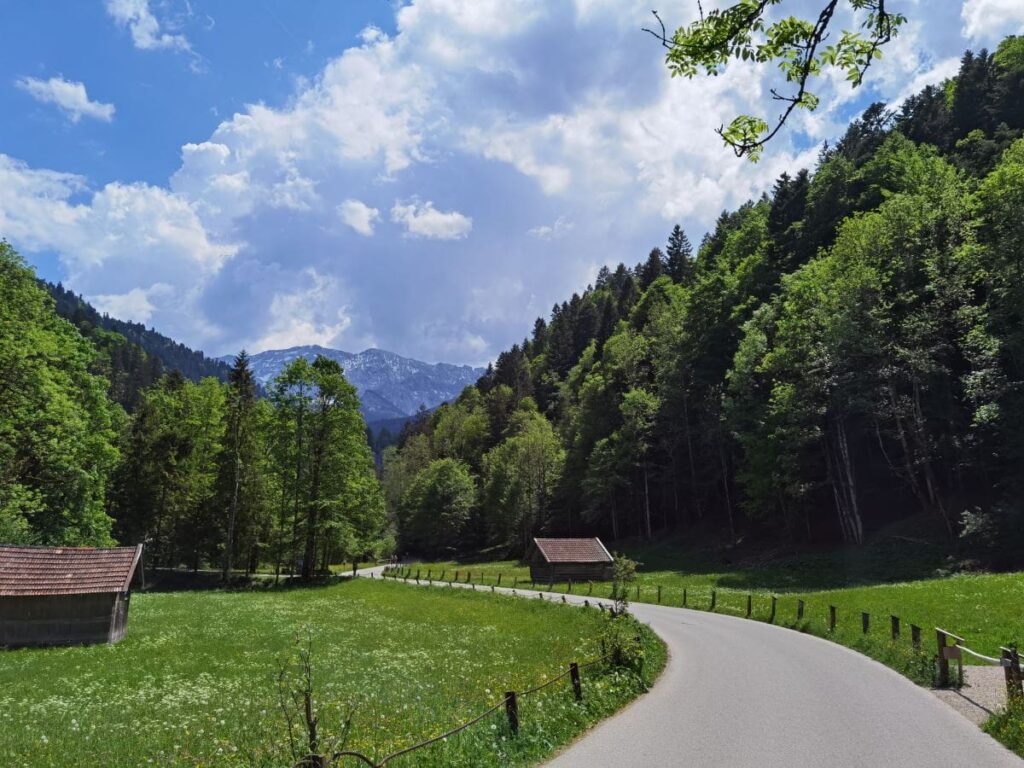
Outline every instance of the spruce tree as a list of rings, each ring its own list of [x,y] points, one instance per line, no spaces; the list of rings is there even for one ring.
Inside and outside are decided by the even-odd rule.
[[[665,261],[662,252],[658,247],[651,250],[646,261],[637,269],[640,282],[640,286],[641,290],[646,290],[665,270]]]
[[[666,252],[667,256],[666,272],[673,281],[680,284],[690,284],[695,273],[693,261],[692,246],[685,232],[680,225],[676,224],[669,236]]]

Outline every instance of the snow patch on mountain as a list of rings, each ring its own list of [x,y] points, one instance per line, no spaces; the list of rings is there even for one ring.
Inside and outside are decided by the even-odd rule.
[[[430,364],[383,350],[370,348],[358,354],[311,345],[278,350],[270,350],[251,355],[250,362],[254,377],[267,388],[291,361],[301,357],[311,361],[318,355],[335,360],[342,365],[347,379],[354,385],[359,393],[363,415],[368,422],[383,419],[392,419],[413,415],[421,405],[431,409],[456,397],[467,386],[476,382],[485,369],[442,363]],[[229,356],[220,358],[231,365],[233,357]]]

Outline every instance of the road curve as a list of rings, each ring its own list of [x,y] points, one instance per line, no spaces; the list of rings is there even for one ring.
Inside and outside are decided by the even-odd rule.
[[[587,733],[546,764],[552,768],[621,768],[634,766],[720,768],[1022,768],[1024,762],[926,690],[871,659],[828,641],[765,623],[687,609],[635,603],[630,611],[666,641],[670,655],[667,667],[651,691]],[[582,603],[584,598],[569,595],[570,602]],[[534,591],[517,594],[536,599]]]

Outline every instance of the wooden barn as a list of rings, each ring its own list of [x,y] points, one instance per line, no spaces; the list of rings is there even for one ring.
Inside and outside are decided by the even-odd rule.
[[[0,647],[68,645],[117,642],[124,637],[127,627],[131,583],[143,551],[140,545],[135,547],[103,548],[33,547],[0,546]]]
[[[534,538],[533,543],[527,555],[532,580],[537,582],[550,581],[598,581],[611,579],[613,559],[598,537],[592,538]]]

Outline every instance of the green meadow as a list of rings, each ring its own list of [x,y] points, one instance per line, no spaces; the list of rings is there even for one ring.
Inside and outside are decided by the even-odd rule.
[[[856,549],[747,558],[667,542],[622,547],[625,554],[638,561],[639,569],[629,595],[632,601],[663,604],[681,606],[685,595],[688,608],[710,609],[712,592],[716,592],[715,611],[745,616],[748,593],[752,596],[752,618],[766,620],[771,616],[771,595],[777,595],[775,622],[833,638],[892,664],[921,682],[929,681],[917,658],[908,661],[911,623],[921,628],[923,651],[934,655],[936,626],[963,637],[968,646],[990,656],[998,656],[1000,646],[1024,641],[1024,623],[1020,618],[1024,603],[1024,573],[946,575],[944,548],[931,543],[888,537]],[[510,586],[609,597],[610,583],[531,583],[528,568],[514,560],[482,563],[437,562],[407,566],[405,573],[451,577],[487,584]],[[901,641],[894,646],[890,640],[890,616],[900,617]],[[837,632],[829,633],[829,606],[837,607]],[[862,635],[861,612],[870,613],[869,634]],[[797,600],[805,601],[804,619],[797,621]]]
[[[325,739],[341,733],[344,720],[353,716],[347,747],[378,758],[452,728],[499,701],[505,690],[523,690],[561,673],[569,662],[597,658],[609,620],[602,612],[460,590],[424,590],[361,578],[324,587],[243,592],[140,593],[133,596],[128,637],[118,645],[0,652],[0,764],[7,766],[287,766],[293,763],[277,680],[282,661],[295,657],[296,640],[312,640],[315,694]],[[465,732],[393,762],[395,766],[496,766],[533,764],[639,694],[658,674],[665,661],[662,643],[644,629],[645,664],[641,674],[600,664],[583,670],[584,702],[575,703],[567,678],[520,702],[521,733],[513,739],[502,710]]]

